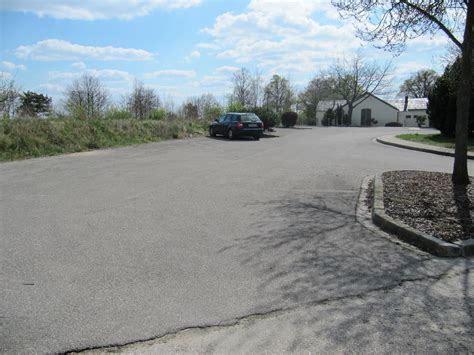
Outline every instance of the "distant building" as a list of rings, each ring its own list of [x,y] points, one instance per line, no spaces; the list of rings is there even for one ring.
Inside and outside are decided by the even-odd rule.
[[[417,118],[425,117],[422,127],[428,127],[429,125],[426,111],[428,99],[424,98],[419,98],[415,99],[411,98],[384,100],[372,94],[365,94],[355,101],[353,110],[351,126],[384,126],[388,123],[397,122],[407,127],[417,127],[418,123]],[[322,125],[322,121],[327,110],[331,109],[335,110],[338,106],[342,107],[345,114],[349,111],[345,100],[324,100],[319,102],[316,117],[318,126]]]

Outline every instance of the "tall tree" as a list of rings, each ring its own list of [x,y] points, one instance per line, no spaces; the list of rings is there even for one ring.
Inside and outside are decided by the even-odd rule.
[[[468,124],[472,83],[472,42],[474,27],[474,5],[473,0],[391,0],[387,1],[379,0],[332,0],[333,5],[337,7],[343,18],[351,17],[358,22],[357,28],[359,37],[370,42],[375,42],[376,46],[399,52],[405,48],[407,41],[420,36],[440,32],[444,33],[454,45],[460,49],[462,57],[461,66],[461,76],[458,84],[457,95],[456,137],[455,156],[452,179],[454,184],[465,185],[470,183],[467,164],[467,150]],[[463,39],[458,36],[459,32],[463,32]]]
[[[320,101],[325,99],[334,98],[334,82],[331,78],[319,77],[315,77],[310,81],[305,89],[299,94],[298,99],[302,106],[305,114],[307,118],[317,123],[316,120],[317,109]]]
[[[21,103],[19,109],[18,109],[21,115],[33,117],[38,117],[38,115],[43,115],[49,113],[51,110],[52,99],[45,95],[29,91],[23,92],[20,96],[20,101]]]
[[[128,109],[135,119],[143,120],[148,118],[154,109],[160,108],[160,101],[159,97],[152,88],[145,87],[143,83],[139,81],[135,81],[134,86],[133,92],[129,96],[127,100],[127,105]]]
[[[87,74],[85,74],[78,79],[74,80],[70,87],[65,91],[66,101],[66,107],[69,113],[81,119],[89,119],[98,118],[102,116],[106,109],[108,104],[108,94],[98,78]]]
[[[352,115],[354,108],[358,105],[357,100],[366,94],[375,94],[380,93],[387,87],[387,76],[391,68],[390,62],[382,66],[378,65],[375,61],[371,62],[363,60],[365,59],[359,54],[352,58],[337,61],[329,68],[329,74],[335,82],[334,87],[336,94],[346,101],[348,109],[349,126],[352,121]]]
[[[265,100],[266,106],[274,111],[279,114],[290,109],[292,104],[294,100],[294,93],[288,80],[285,78],[278,75],[274,75],[270,81],[266,86],[264,91],[265,95]]]
[[[8,118],[14,116],[18,105],[19,91],[13,79],[8,77],[6,73],[0,72],[0,111],[1,117]]]
[[[242,68],[235,72],[232,77],[233,87],[233,102],[239,104],[243,107],[249,106],[251,100],[252,92],[252,88],[253,82],[252,77],[248,69]]]
[[[399,94],[403,96],[409,96],[415,98],[426,98],[429,94],[433,87],[438,77],[437,73],[433,70],[420,70],[409,78],[405,80],[403,84],[400,86],[400,90]]]

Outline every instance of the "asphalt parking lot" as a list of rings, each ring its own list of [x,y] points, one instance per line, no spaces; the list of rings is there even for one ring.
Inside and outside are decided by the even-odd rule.
[[[254,338],[256,348],[245,348],[245,337],[226,349],[290,351],[300,349],[328,351],[337,343],[337,350],[385,351],[396,350],[463,352],[474,348],[472,259],[442,259],[409,249],[373,234],[355,221],[354,212],[362,177],[387,170],[409,169],[451,172],[453,158],[406,150],[377,144],[373,138],[397,131],[389,128],[317,128],[313,129],[279,129],[274,138],[234,140],[204,137],[0,164],[0,245],[0,352],[60,352],[127,343],[153,338],[188,328],[236,323],[237,319],[292,310],[314,317],[294,326],[318,330],[304,348],[292,348],[291,341],[278,348]],[[394,333],[392,348],[376,345]],[[258,334],[263,322],[247,335]],[[273,337],[286,328],[275,327]]]

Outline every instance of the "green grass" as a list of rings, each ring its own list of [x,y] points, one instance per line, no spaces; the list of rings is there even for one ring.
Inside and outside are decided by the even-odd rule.
[[[402,134],[397,136],[397,138],[420,143],[425,144],[441,147],[454,149],[455,143],[455,138],[451,137],[447,137],[440,134],[420,134],[414,133],[416,134]],[[469,137],[468,144],[468,151],[474,151],[474,139]]]
[[[103,148],[122,146],[152,142],[169,139],[178,139],[194,135],[204,135],[207,131],[207,122],[187,120],[152,120],[142,121],[130,119],[114,120],[106,119],[98,120],[81,120],[66,118],[68,119],[6,119],[0,120],[0,161],[6,161],[84,151]]]

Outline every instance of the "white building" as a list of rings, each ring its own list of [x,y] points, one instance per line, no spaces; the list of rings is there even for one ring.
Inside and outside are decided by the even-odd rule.
[[[353,109],[351,126],[385,126],[387,123],[396,122],[408,127],[414,127],[418,126],[417,118],[422,117],[426,117],[422,127],[429,127],[426,110],[428,101],[426,98],[414,99],[407,98],[403,99],[383,100],[372,94],[366,94],[354,102]],[[316,116],[318,125],[320,126],[325,113],[329,108],[334,110],[340,105],[346,115],[349,111],[345,100],[324,100],[319,103]]]

